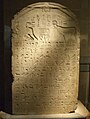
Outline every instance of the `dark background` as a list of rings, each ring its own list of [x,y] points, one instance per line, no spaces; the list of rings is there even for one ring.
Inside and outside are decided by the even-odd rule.
[[[11,72],[11,37],[11,20],[12,20],[14,15],[22,9],[28,5],[32,4],[32,3],[45,1],[48,2],[56,2],[61,4],[67,7],[76,15],[80,26],[81,40],[81,47],[80,58],[81,56],[80,63],[80,75],[79,94],[79,99],[89,110],[90,108],[90,2],[89,2],[90,0],[4,0],[0,6],[1,10],[0,12],[2,28],[0,25],[0,32],[1,36],[0,45],[0,78],[0,110],[2,110],[8,113],[12,113],[12,92],[11,88],[13,80],[13,78]]]
[[[80,19],[80,15],[81,1],[83,0],[4,0],[4,11],[5,19],[4,20],[5,24],[10,25],[11,21],[11,20],[13,17],[13,15],[20,11],[20,10],[30,4],[37,2],[47,1],[52,2],[56,2],[66,6],[71,10],[75,12],[74,13],[77,15],[78,19]]]

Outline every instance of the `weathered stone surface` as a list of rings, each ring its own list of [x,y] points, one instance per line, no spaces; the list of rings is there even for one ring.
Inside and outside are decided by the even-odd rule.
[[[56,118],[63,119],[90,119],[90,113],[80,101],[78,101],[77,110],[76,108],[75,112],[66,114],[48,114],[44,115],[46,114],[42,115],[11,115],[7,113],[0,111],[0,119],[58,119]]]
[[[46,3],[42,2],[44,3],[39,3],[31,5],[25,8],[18,13],[14,18],[12,22],[12,54],[13,52],[12,59],[12,72],[14,79],[12,86],[13,100],[12,98],[13,104],[13,114],[52,114],[67,113],[75,110],[77,102],[78,91],[79,69],[79,55],[80,43],[79,32],[76,18],[75,17],[67,8],[58,4],[52,3]]]

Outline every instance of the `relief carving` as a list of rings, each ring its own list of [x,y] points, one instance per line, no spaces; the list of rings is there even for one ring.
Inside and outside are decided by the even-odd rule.
[[[74,110],[77,104],[79,73],[78,75],[79,67],[79,52],[80,46],[79,48],[80,42],[78,28],[77,24],[76,19],[72,13],[67,11],[67,13],[65,13],[64,8],[62,11],[62,7],[56,4],[44,3],[38,4],[40,3],[34,5],[32,10],[32,6],[23,10],[18,14],[17,14],[13,20],[12,25],[12,31],[13,29],[12,38],[12,49],[13,53],[12,58],[12,75],[13,73],[14,81],[12,86],[13,98],[12,100],[13,104],[13,114],[53,114],[68,113]]]

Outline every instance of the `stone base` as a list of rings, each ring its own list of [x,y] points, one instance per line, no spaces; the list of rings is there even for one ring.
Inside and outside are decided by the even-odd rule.
[[[64,114],[54,114],[40,115],[11,115],[1,111],[0,114],[0,119],[90,119],[90,113],[80,101],[79,100],[78,106],[74,113]]]

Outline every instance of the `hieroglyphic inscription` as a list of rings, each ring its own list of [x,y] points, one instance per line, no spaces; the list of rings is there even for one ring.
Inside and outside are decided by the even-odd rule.
[[[70,12],[66,13],[62,9],[61,7],[56,4],[55,5],[55,6],[48,3],[43,3],[41,4],[43,5],[38,7],[39,3],[34,6],[34,8],[30,7],[24,10],[23,10],[17,15],[15,17],[12,24],[13,33],[12,36],[12,53],[13,51],[12,60],[12,73],[14,78],[13,87],[12,85],[13,95],[13,114],[50,114],[67,113],[75,110],[76,106],[78,93],[79,61],[79,39],[77,23],[74,16]],[[27,9],[30,9],[29,12]]]

